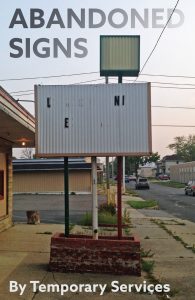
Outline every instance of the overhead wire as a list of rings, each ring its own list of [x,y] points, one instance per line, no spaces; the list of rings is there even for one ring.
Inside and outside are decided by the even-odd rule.
[[[30,77],[14,78],[0,79],[0,82],[9,81],[17,81],[26,80],[43,79],[55,78],[66,77],[70,77],[84,75],[96,74],[100,72],[84,72],[82,73],[76,73],[68,74],[56,75],[40,76],[34,77]]]
[[[161,38],[169,23],[172,18],[173,15],[180,1],[181,0],[177,0],[177,1],[168,19],[159,36],[154,46],[146,60],[143,65],[136,79],[135,80],[136,82],[138,78],[143,71],[146,66],[148,62],[152,56],[159,43]]]

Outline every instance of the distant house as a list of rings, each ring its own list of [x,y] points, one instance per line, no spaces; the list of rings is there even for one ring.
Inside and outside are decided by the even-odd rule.
[[[155,164],[151,164],[153,165],[149,165],[141,166],[138,170],[138,172],[139,176],[149,178],[155,177],[156,175],[156,168]]]
[[[171,180],[178,182],[185,183],[186,183],[191,180],[195,181],[195,161],[190,162],[184,163],[183,163],[175,165],[170,167],[170,176]]]
[[[177,155],[173,154],[174,155],[168,155],[164,156],[162,160],[161,161],[161,166],[160,164],[161,172],[161,173],[170,174],[170,167],[174,165],[177,165],[181,163],[184,163],[184,161],[180,159]]]
[[[14,193],[64,193],[64,159],[33,159],[29,160],[23,159],[13,160],[13,189]],[[69,191],[79,193],[91,193],[91,163],[86,161],[84,158],[69,158]],[[98,173],[101,173],[101,170],[98,165]]]

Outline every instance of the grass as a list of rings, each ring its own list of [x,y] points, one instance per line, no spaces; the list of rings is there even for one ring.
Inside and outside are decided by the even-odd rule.
[[[158,184],[164,186],[176,188],[184,188],[185,186],[185,184],[173,181],[159,181],[161,180],[154,182],[152,183]]]
[[[133,208],[137,209],[152,208],[158,206],[158,205],[157,201],[153,200],[141,201],[129,200],[131,201],[127,201],[127,204]]]
[[[112,215],[109,213],[99,213],[98,216],[98,222],[101,224],[107,224],[116,225],[117,223],[117,215]],[[92,224],[92,214],[87,212],[83,217],[80,223],[81,225],[86,226],[91,226]]]

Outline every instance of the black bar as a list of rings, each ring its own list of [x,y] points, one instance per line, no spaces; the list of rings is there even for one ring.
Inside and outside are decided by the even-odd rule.
[[[68,237],[69,235],[69,178],[68,161],[68,157],[64,157],[64,193],[65,209],[65,237]]]
[[[118,83],[122,83],[122,76],[119,76],[118,79]]]

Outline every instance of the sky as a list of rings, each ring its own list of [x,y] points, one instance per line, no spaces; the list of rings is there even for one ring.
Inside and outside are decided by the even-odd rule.
[[[20,0],[16,1],[8,0],[1,5],[0,18],[1,37],[0,48],[0,85],[10,93],[15,99],[34,100],[33,90],[35,84],[68,84],[100,79],[97,83],[104,83],[104,78],[99,77],[99,38],[100,34],[111,35],[140,35],[141,41],[141,51],[140,62],[142,67],[155,44],[167,20],[167,10],[175,6],[176,1],[170,0],[149,0],[133,1],[126,0],[116,1],[110,0],[104,1],[100,0],[89,1],[85,0],[81,1],[76,0],[68,1],[56,0],[55,2],[43,0]],[[194,116],[195,110],[190,108],[195,108],[195,78],[149,76],[140,75],[137,81],[147,81],[152,82],[152,130],[153,152],[158,151],[161,157],[172,152],[166,147],[173,142],[175,136],[195,134],[195,127],[170,127],[170,125],[188,126],[195,126]],[[142,73],[146,74],[195,77],[195,37],[194,33],[195,23],[194,13],[195,9],[195,2],[191,0],[186,1],[180,0],[177,9],[184,15],[184,22],[181,26],[174,28],[166,28],[154,52],[145,67]],[[39,58],[33,52],[33,44],[40,38],[48,38],[52,49],[53,39],[57,38],[66,45],[67,38],[71,38],[72,48],[72,57],[66,58],[62,53],[55,59],[52,50],[50,58]],[[50,28],[30,28],[30,11],[34,8],[39,8],[43,10],[46,25],[54,8],[58,8],[60,12],[66,28],[61,28],[57,24]],[[17,58],[10,57],[10,52],[14,52],[9,43],[14,38],[22,38],[22,48],[25,53],[25,39],[30,37],[31,47],[30,58],[23,57]],[[125,27],[118,29],[112,27],[108,21],[108,13],[117,8],[124,10],[128,15],[128,22]],[[107,17],[105,25],[97,29],[88,28],[88,12],[91,7],[102,10]],[[72,28],[67,28],[67,8],[73,9],[79,16],[81,8],[85,8],[86,18],[86,28],[81,28],[74,22]],[[88,54],[85,58],[74,58],[74,41],[79,38],[86,38]],[[134,28],[131,27],[131,14],[133,8],[143,17],[145,9],[149,14],[148,25],[146,29],[137,21]],[[21,9],[25,18],[28,28],[24,28],[20,25],[15,25],[14,28],[9,28],[14,13],[17,8]],[[6,80],[9,79],[85,73],[96,72],[91,74],[45,79],[44,78],[27,80]],[[163,18],[158,20],[159,28],[154,28],[152,13],[158,8],[163,10],[158,14]],[[34,103],[20,102],[30,112],[34,115]],[[179,22],[180,16],[176,13],[173,17],[173,24]],[[119,14],[114,17],[114,22],[122,22]],[[155,106],[178,107],[186,108],[164,108]],[[135,78],[125,78],[124,82],[131,80]],[[169,125],[167,128],[154,125]],[[109,82],[117,82],[112,77]]]

